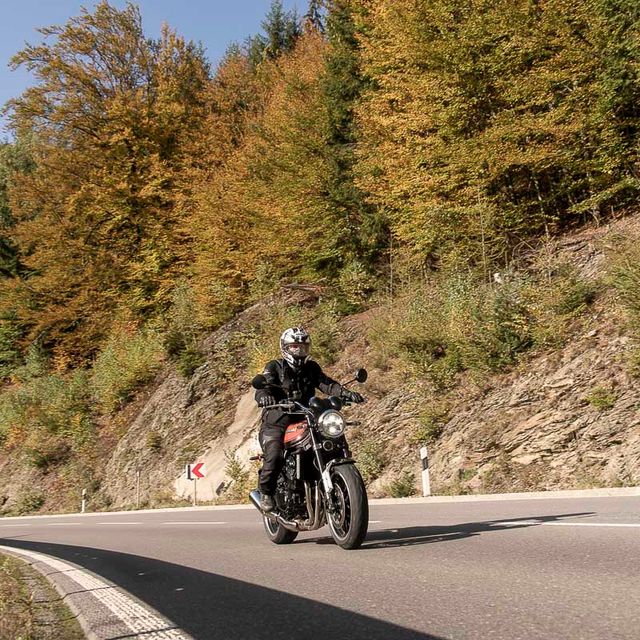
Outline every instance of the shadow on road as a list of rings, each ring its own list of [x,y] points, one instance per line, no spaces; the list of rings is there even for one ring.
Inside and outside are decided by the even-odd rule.
[[[151,606],[198,640],[216,639],[269,640],[300,638],[310,640],[331,638],[357,640],[440,640],[435,636],[425,634],[312,600],[195,569],[140,556],[84,547],[26,541],[12,538],[0,538],[0,543],[18,549],[29,549],[80,565],[115,583]],[[336,589],[340,590],[340,580],[336,575]]]
[[[545,516],[525,517],[487,521],[463,523],[449,526],[416,526],[401,528],[370,530],[361,549],[366,550],[408,546],[457,540],[479,535],[485,533],[503,531],[507,529],[518,529],[534,527],[549,522],[557,522],[570,518],[593,516],[595,512],[580,512]],[[334,544],[332,538],[326,537],[301,540],[298,543]]]

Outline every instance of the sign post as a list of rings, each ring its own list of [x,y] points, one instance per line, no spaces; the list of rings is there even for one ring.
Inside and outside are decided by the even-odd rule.
[[[197,507],[197,482],[198,478],[205,478],[206,472],[203,466],[204,463],[200,462],[199,463],[189,464],[186,467],[186,476],[188,480],[193,480],[193,505]]]
[[[420,454],[422,465],[422,482],[423,496],[426,497],[431,495],[429,470],[428,463],[428,456],[427,447],[423,446],[420,450]]]

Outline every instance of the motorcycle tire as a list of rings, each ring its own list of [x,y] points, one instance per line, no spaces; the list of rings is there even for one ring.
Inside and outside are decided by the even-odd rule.
[[[342,464],[333,468],[331,475],[332,482],[334,487],[333,491],[338,507],[337,513],[327,512],[327,518],[332,537],[338,546],[344,549],[350,550],[359,548],[366,537],[368,526],[368,500],[363,480],[357,468],[352,464]]]
[[[278,545],[291,543],[298,537],[298,532],[287,529],[277,522],[263,515],[263,521],[266,534],[270,541]]]

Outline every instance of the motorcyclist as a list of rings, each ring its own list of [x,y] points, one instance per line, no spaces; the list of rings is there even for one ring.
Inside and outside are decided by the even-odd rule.
[[[284,434],[286,427],[296,421],[300,421],[300,417],[290,415],[281,407],[270,407],[288,398],[296,400],[306,406],[317,389],[328,395],[335,395],[356,403],[363,401],[363,397],[358,393],[347,389],[324,373],[318,363],[310,359],[311,337],[303,327],[293,327],[284,331],[280,338],[280,347],[282,358],[268,362],[263,373],[269,386],[256,391],[255,398],[259,406],[263,408],[262,422],[259,434],[259,440],[264,456],[263,466],[260,472],[259,488],[261,496],[260,507],[267,512],[273,510],[275,506],[274,497],[277,480],[284,458]]]

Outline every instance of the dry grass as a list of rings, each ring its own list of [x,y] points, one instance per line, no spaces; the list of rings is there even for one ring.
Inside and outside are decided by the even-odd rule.
[[[0,554],[0,640],[80,640],[85,637],[77,622],[68,609],[61,601],[60,597],[41,575],[26,564],[12,557]]]

